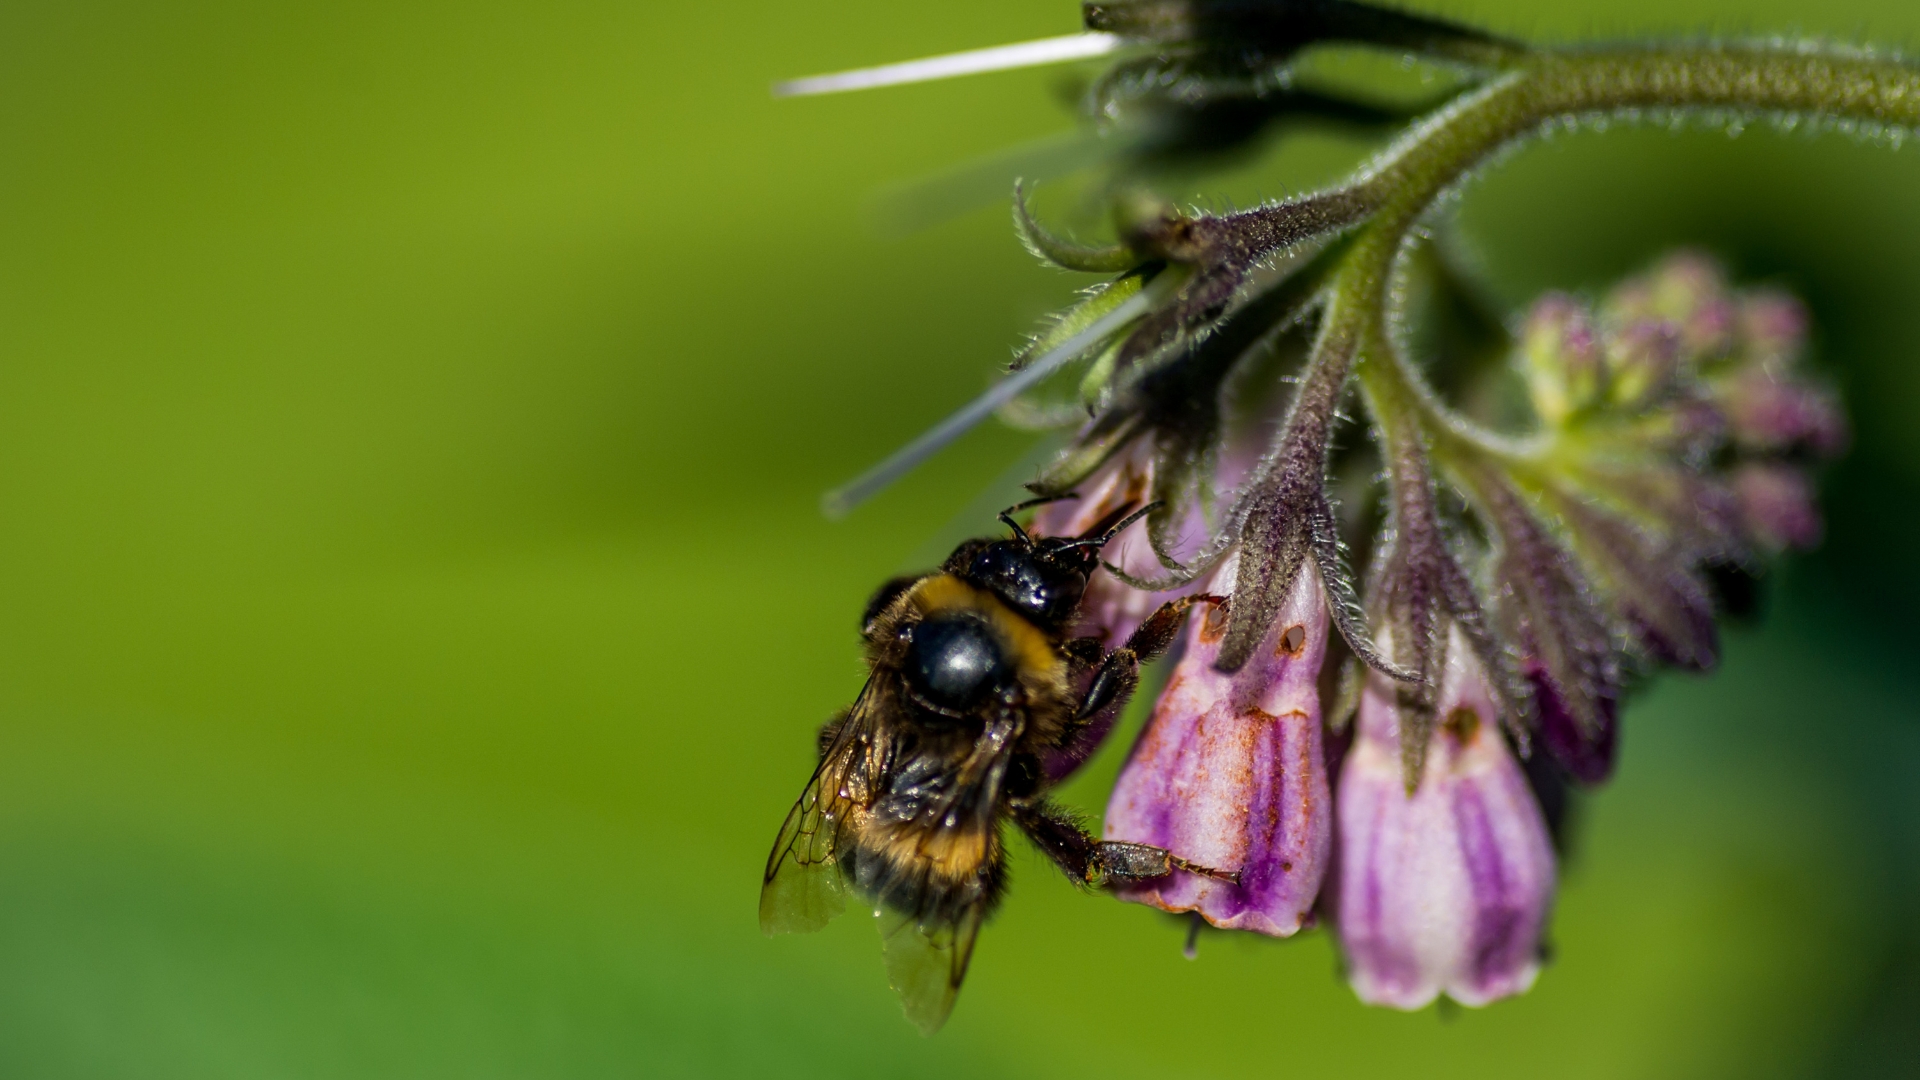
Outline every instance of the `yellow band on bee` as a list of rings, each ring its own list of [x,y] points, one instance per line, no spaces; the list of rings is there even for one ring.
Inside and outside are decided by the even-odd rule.
[[[1022,672],[1051,676],[1064,665],[1054,645],[1042,631],[1010,608],[994,594],[950,574],[939,574],[924,579],[911,591],[909,603],[924,616],[962,610],[982,616],[1009,649]]]

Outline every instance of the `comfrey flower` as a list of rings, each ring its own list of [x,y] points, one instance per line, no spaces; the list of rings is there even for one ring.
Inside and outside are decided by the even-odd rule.
[[[1544,818],[1502,730],[1500,700],[1479,658],[1456,627],[1449,637],[1438,699],[1439,725],[1429,734],[1410,729],[1392,683],[1377,675],[1371,677],[1361,700],[1354,742],[1342,765],[1336,798],[1339,845],[1335,919],[1352,986],[1363,1001],[1405,1009],[1419,1009],[1443,994],[1465,1005],[1480,1005],[1528,989],[1539,969],[1541,936],[1554,889],[1554,856]],[[1402,739],[1428,737],[1423,766],[1413,785],[1406,782]]]
[[[1146,505],[1155,489],[1156,464],[1144,440],[1139,440],[1104,462],[1079,486],[1082,492],[1041,507],[1028,529],[1041,536],[1077,536],[1089,532],[1098,522],[1109,521]],[[1089,583],[1074,631],[1109,647],[1125,641],[1163,603],[1192,590],[1191,585],[1158,592],[1135,589],[1113,574],[1100,574]],[[1165,570],[1151,536],[1152,526],[1145,518],[1121,531],[1102,551],[1103,558],[1120,573],[1151,578]],[[1062,779],[1082,765],[1110,734],[1121,710],[1112,707],[1093,717],[1066,748],[1042,762],[1049,779]],[[1196,503],[1181,524],[1184,529],[1170,548],[1176,553],[1194,545],[1204,528]]]
[[[1548,49],[1352,0],[1109,0],[1083,5],[1087,34],[791,84],[794,93],[841,89],[1031,64],[1111,57],[1085,95],[1086,121],[1101,131],[1114,220],[1110,243],[1084,244],[1041,225],[1016,186],[1014,223],[1027,248],[1053,266],[1100,277],[1033,341],[991,391],[828,500],[841,511],[987,415],[1077,432],[1029,486],[1051,503],[1032,525],[1042,535],[1076,535],[1133,507],[1147,518],[1109,543],[1080,615],[1080,633],[1110,645],[1172,595],[1193,599],[1182,652],[1111,794],[1106,839],[1170,850],[1210,871],[1119,883],[1120,896],[1230,927],[1286,937],[1326,915],[1336,926],[1354,988],[1368,1002],[1413,1009],[1442,995],[1473,1006],[1525,990],[1535,978],[1555,881],[1544,804],[1606,780],[1616,768],[1629,687],[1663,666],[1705,672],[1718,663],[1715,581],[1762,572],[1771,557],[1818,543],[1817,474],[1848,442],[1840,398],[1804,370],[1809,313],[1784,291],[1734,288],[1712,257],[1683,250],[1597,297],[1549,293],[1504,327],[1426,327],[1419,362],[1408,354],[1409,296],[1485,295],[1427,239],[1457,227],[1435,209],[1507,147],[1557,125],[1616,115],[1694,116],[1710,123],[1757,115],[1908,129],[1920,127],[1920,70],[1896,59],[1797,42]],[[1377,49],[1426,67],[1437,99],[1344,184],[1226,214],[1183,208],[1165,187],[1290,118],[1311,114],[1379,128],[1399,119],[1344,84],[1318,81],[1309,58],[1327,44]],[[1113,729],[1111,715],[1093,716],[1048,776],[1075,769]]]
[[[1075,496],[1044,505],[1035,515],[1028,531],[1040,536],[1077,536],[1085,533],[1097,523],[1151,504],[1157,467],[1143,440],[1128,445],[1079,485]],[[1184,587],[1156,594],[1133,588],[1109,573],[1091,580],[1076,623],[1076,632],[1110,645],[1124,641],[1164,601],[1189,590]],[[1150,534],[1152,525],[1145,518],[1119,533],[1102,551],[1104,561],[1131,576],[1151,578],[1165,571]],[[1196,543],[1205,527],[1194,509],[1168,549],[1174,555]]]
[[[1324,878],[1331,846],[1331,812],[1317,680],[1326,655],[1329,623],[1326,595],[1315,572],[1303,572],[1252,658],[1234,674],[1217,670],[1232,595],[1192,620],[1185,649],[1112,793],[1105,820],[1105,838],[1178,850],[1204,865],[1236,868],[1237,883],[1180,871],[1166,878],[1121,890],[1120,896],[1171,911],[1196,911],[1214,926],[1288,937],[1310,921]],[[1232,583],[1235,566],[1229,561],[1215,577]]]

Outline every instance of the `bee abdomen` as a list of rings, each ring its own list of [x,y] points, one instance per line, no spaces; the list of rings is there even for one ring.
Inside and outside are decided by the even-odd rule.
[[[989,830],[941,830],[931,833],[900,833],[886,837],[865,837],[840,853],[842,872],[858,894],[878,906],[918,915],[924,921],[953,922],[969,911],[996,906],[1005,886],[1004,854],[996,836]]]

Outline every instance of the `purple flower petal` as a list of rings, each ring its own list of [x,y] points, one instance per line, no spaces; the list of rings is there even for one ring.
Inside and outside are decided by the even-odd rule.
[[[1529,662],[1525,667],[1525,673],[1535,692],[1539,736],[1548,751],[1574,779],[1589,785],[1603,783],[1610,775],[1617,751],[1618,731],[1617,700],[1608,694],[1599,695],[1594,701],[1595,723],[1591,726],[1581,724],[1570,709],[1566,699],[1543,667]]]
[[[1323,753],[1317,679],[1326,651],[1330,615],[1318,573],[1308,566],[1254,658],[1232,676],[1213,670],[1226,622],[1217,610],[1195,616],[1186,650],[1114,789],[1106,815],[1105,838],[1160,846],[1192,863],[1241,873],[1238,885],[1177,870],[1167,877],[1120,891],[1123,898],[1173,911],[1197,911],[1213,925],[1288,937],[1308,922],[1323,881],[1331,844],[1330,799]],[[1236,568],[1232,559],[1215,574],[1215,582],[1233,582]]]

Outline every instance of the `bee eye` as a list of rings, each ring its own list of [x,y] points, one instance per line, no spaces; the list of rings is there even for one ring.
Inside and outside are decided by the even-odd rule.
[[[960,715],[981,706],[996,688],[1009,681],[1013,672],[991,630],[973,618],[952,618],[925,621],[916,626],[905,659],[904,674],[916,696],[939,711]]]

